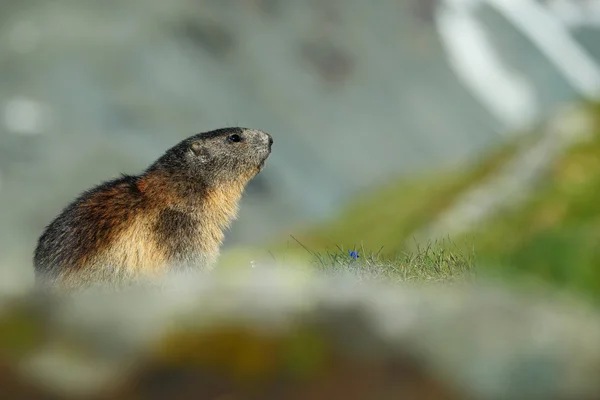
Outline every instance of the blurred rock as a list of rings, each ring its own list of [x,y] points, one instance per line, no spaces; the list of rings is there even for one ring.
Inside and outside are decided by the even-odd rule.
[[[401,398],[430,399],[600,399],[600,320],[597,312],[578,302],[546,293],[505,288],[479,282],[449,286],[431,285],[395,285],[372,282],[357,282],[346,276],[311,275],[295,269],[257,268],[229,273],[178,277],[166,283],[161,290],[133,289],[117,293],[90,292],[64,298],[31,294],[3,301],[0,323],[0,390],[14,398],[50,399],[55,398],[168,399],[172,398],[299,399],[345,398],[350,399]]]

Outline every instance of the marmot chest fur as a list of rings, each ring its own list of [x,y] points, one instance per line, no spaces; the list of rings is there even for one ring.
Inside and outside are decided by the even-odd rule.
[[[106,182],[85,192],[68,206],[47,226],[39,239],[34,255],[36,281],[68,288],[78,288],[99,283],[117,283],[149,277],[156,277],[178,268],[211,268],[216,260],[224,236],[223,232],[236,217],[239,201],[247,182],[261,171],[270,154],[273,141],[270,135],[262,131],[235,127],[216,130],[189,137],[168,150],[142,174],[137,176],[124,175],[120,178]]]

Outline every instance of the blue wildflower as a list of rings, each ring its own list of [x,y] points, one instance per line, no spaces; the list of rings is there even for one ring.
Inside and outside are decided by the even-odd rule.
[[[356,251],[352,251],[348,250],[349,254],[350,257],[356,260],[357,259],[359,258],[358,252]]]

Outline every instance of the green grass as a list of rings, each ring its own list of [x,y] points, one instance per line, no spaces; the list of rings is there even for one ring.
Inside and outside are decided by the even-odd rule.
[[[308,271],[329,274],[342,273],[353,276],[360,281],[381,280],[395,282],[417,282],[421,283],[434,282],[460,282],[476,276],[474,251],[455,246],[448,240],[428,244],[423,246],[418,245],[410,251],[400,251],[393,256],[384,256],[381,248],[376,251],[370,251],[362,247],[353,247],[347,250],[340,246],[317,251],[312,249],[292,236],[292,241],[297,245],[285,250],[265,252],[254,249],[245,249],[223,254],[219,264],[219,270],[244,269],[255,267],[273,266],[279,268],[301,268]],[[358,258],[351,257],[348,250],[357,251]]]
[[[419,246],[413,251],[400,252],[393,257],[382,257],[381,249],[376,252],[368,252],[363,248],[353,248],[358,254],[358,258],[350,257],[349,252],[340,248],[318,252],[305,248],[310,257],[310,263],[315,270],[326,273],[344,273],[352,275],[362,280],[383,280],[397,282],[444,282],[461,281],[475,275],[474,262],[474,254],[459,248],[452,249],[448,244],[431,243],[425,246]]]
[[[524,143],[537,139],[535,132],[472,164],[451,170],[432,172],[382,188],[360,198],[333,218],[316,227],[308,227],[293,234],[296,239],[281,240],[269,247],[271,257],[281,260],[288,256],[309,260],[316,268],[360,269],[374,275],[395,279],[416,280],[447,279],[466,269],[465,252],[443,246],[431,247],[428,251],[407,252],[406,244],[412,243],[411,233],[437,217],[464,191],[486,178],[507,160]],[[563,288],[578,291],[600,302],[600,105],[586,105],[591,114],[598,117],[589,141],[571,148],[553,164],[550,171],[526,202],[513,210],[502,212],[486,222],[477,230],[452,239],[462,249],[475,249],[478,266],[511,277],[534,277]],[[352,249],[359,246],[364,257],[356,266],[344,249]]]
[[[440,172],[431,172],[398,182],[388,187],[384,187],[358,199],[330,220],[315,227],[307,227],[293,234],[299,241],[316,252],[326,251],[337,246],[350,247],[359,246],[370,252],[379,252],[382,257],[394,258],[402,253],[404,242],[413,240],[410,236],[414,231],[428,222],[448,206],[465,190],[486,177],[514,153],[523,142],[513,142],[470,164],[457,169]],[[275,243],[271,248],[272,252],[290,251],[299,246],[293,241]]]
[[[522,273],[556,283],[560,286],[580,291],[600,300],[600,119],[589,141],[573,147],[555,162],[544,183],[522,207],[496,216],[479,229],[459,239],[476,246],[478,256],[482,261],[494,266],[507,274]],[[595,111],[600,116],[600,106]]]

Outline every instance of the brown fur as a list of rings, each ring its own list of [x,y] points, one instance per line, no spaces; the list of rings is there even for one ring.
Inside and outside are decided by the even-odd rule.
[[[229,128],[193,136],[183,141],[168,151],[140,176],[126,176],[103,184],[85,193],[65,209],[46,229],[39,241],[35,256],[36,276],[45,282],[64,288],[75,288],[107,283],[114,284],[159,277],[177,268],[211,268],[217,259],[224,236],[223,232],[237,216],[238,205],[247,182],[259,172],[270,152],[272,139],[264,132],[239,128]],[[231,135],[240,135],[243,139],[236,143],[231,140]]]

